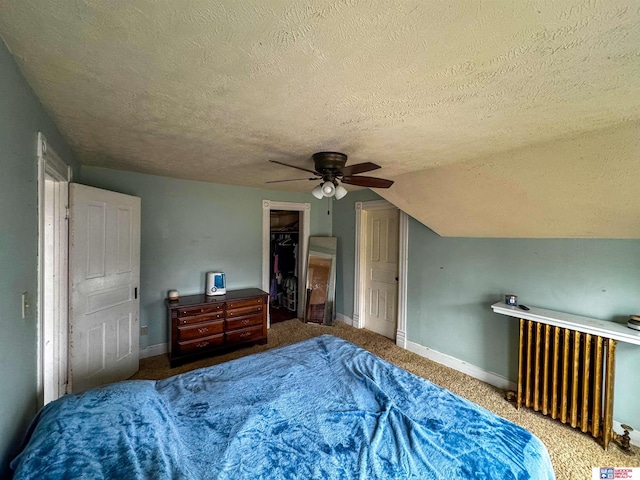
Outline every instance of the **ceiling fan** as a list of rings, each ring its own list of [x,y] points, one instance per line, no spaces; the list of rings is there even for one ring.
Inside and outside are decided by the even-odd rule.
[[[322,180],[322,183],[313,189],[312,194],[319,199],[334,196],[339,199],[345,196],[348,191],[338,182],[359,186],[375,188],[389,188],[394,182],[390,180],[380,178],[358,175],[367,172],[381,168],[378,164],[367,162],[346,166],[347,155],[339,152],[319,152],[313,154],[314,170],[289,164],[274,160],[268,160],[271,162],[311,173],[315,177],[270,181],[265,183],[276,183],[301,180]]]

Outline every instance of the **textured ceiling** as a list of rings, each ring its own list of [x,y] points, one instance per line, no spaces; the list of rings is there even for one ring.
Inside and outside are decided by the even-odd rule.
[[[352,164],[370,160],[384,166],[375,174],[396,180],[395,186],[381,194],[442,235],[506,237],[591,237],[640,238],[640,202],[630,198],[640,181],[638,130],[640,118],[640,5],[637,0],[457,1],[328,0],[324,1],[98,0],[0,0],[0,34],[17,60],[25,76],[70,143],[82,163],[168,176],[259,187],[266,181],[300,177],[299,172],[267,163],[268,158],[310,167],[309,154],[323,149],[348,153]],[[310,181],[270,185],[278,189],[311,190]]]

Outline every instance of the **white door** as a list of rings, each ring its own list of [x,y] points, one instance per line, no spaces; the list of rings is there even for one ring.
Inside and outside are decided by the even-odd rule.
[[[366,212],[365,281],[365,313],[364,324],[366,328],[395,340],[397,313],[398,272],[398,210],[394,208],[381,210],[371,210]]]
[[[139,299],[140,227],[140,198],[72,183],[70,187],[70,223],[69,244],[70,292],[69,341],[70,371],[69,378],[71,391],[79,392],[95,386],[126,379],[139,369]]]
[[[38,407],[42,407],[51,401],[56,400],[67,392],[68,372],[68,209],[68,188],[73,172],[49,144],[42,133],[38,132],[37,142],[38,162],[38,189],[39,231],[38,274],[39,278],[38,297]]]
[[[45,173],[42,187],[41,218],[42,245],[41,254],[41,299],[42,329],[41,333],[42,351],[42,406],[57,399],[66,393],[68,367],[67,360],[68,337],[67,333],[68,285],[68,225],[66,217],[66,210],[68,203],[68,183],[57,180]]]

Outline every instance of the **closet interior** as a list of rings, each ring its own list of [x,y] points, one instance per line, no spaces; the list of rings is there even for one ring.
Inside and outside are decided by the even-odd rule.
[[[300,215],[298,211],[270,210],[270,284],[269,295],[271,324],[297,317],[298,301],[298,275],[300,270],[299,261],[299,231]]]

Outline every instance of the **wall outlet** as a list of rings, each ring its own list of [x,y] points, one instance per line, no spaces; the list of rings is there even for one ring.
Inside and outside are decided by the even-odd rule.
[[[140,329],[140,335],[147,335],[148,333],[148,326],[141,326]]]
[[[26,318],[30,311],[30,305],[29,292],[27,291],[22,293],[22,319]]]

